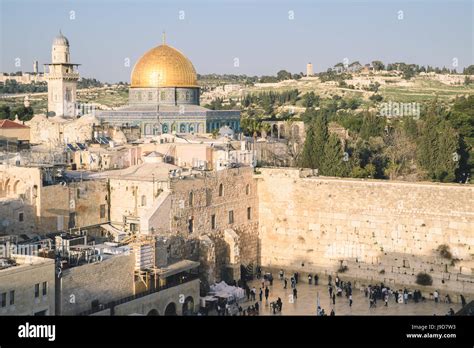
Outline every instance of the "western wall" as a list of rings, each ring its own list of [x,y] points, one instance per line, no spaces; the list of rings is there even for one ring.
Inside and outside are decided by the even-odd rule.
[[[431,292],[437,289],[443,293],[460,294],[474,294],[474,279],[472,275],[474,238],[474,189],[472,185],[397,182],[376,180],[344,179],[314,176],[311,170],[261,168],[255,176],[258,184],[260,264],[267,269],[297,271],[303,275],[318,273],[322,282],[326,284],[328,275],[338,274],[343,278],[360,280],[360,286],[382,282],[391,286],[405,286]],[[416,275],[422,271],[432,276],[432,286],[421,286],[416,284]],[[453,257],[443,257],[437,250],[440,245],[446,245]]]

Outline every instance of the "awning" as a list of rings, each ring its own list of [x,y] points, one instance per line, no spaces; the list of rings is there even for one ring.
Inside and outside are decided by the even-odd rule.
[[[186,271],[199,267],[200,263],[198,262],[193,261],[189,260],[182,260],[180,261],[175,263],[159,269],[157,273],[162,277],[167,277]]]

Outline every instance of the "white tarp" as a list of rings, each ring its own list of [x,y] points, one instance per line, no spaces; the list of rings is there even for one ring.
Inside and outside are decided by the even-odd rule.
[[[215,296],[227,298],[233,295],[236,300],[241,299],[245,297],[245,293],[244,289],[241,288],[228,285],[223,281],[222,282],[215,284],[211,285],[210,288],[210,294],[214,295]]]

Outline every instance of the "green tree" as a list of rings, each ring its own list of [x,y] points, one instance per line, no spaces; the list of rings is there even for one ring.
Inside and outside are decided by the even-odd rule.
[[[346,168],[346,164],[344,161],[344,154],[341,143],[339,139],[335,134],[330,134],[328,141],[325,145],[324,152],[324,156],[321,167],[320,174],[328,176],[345,176],[347,173]]]
[[[380,136],[384,127],[385,118],[379,117],[374,113],[366,111],[363,115],[363,119],[361,128],[360,135],[363,139],[367,140],[371,137]]]
[[[277,74],[277,79],[280,81],[284,80],[288,80],[291,79],[291,73],[285,70],[280,70]]]
[[[5,105],[0,105],[0,119],[11,119],[11,111],[9,106]]]
[[[372,62],[372,65],[375,71],[377,71],[384,70],[385,68],[385,67],[383,63],[384,62],[378,61],[377,60]]]
[[[304,143],[303,150],[301,156],[300,165],[305,168],[316,168],[316,162],[314,149],[315,147],[315,141],[314,124],[312,123],[308,125],[306,133],[306,138]]]
[[[459,136],[447,121],[440,116],[439,111],[437,112],[437,103],[435,102],[430,106],[423,125],[421,129],[421,135],[419,138],[417,155],[419,164],[427,173],[428,177],[433,180],[445,182],[455,181],[456,176],[456,172],[459,166],[460,157],[459,146]]]
[[[314,149],[313,148],[314,154],[315,163],[315,168],[322,168],[323,163],[325,155],[325,147],[327,143],[329,138],[328,131],[328,123],[326,114],[320,112],[315,119],[314,128],[314,134],[315,138]]]

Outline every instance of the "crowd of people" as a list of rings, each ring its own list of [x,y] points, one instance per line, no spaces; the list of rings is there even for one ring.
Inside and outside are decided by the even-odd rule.
[[[269,301],[273,284],[273,275],[267,272],[262,278],[261,269],[258,269],[257,278],[261,281],[261,285],[257,291],[256,285],[251,287],[245,282],[243,284],[247,300],[253,303],[245,309],[240,305],[238,307],[238,315],[245,316],[252,316],[259,315],[263,301],[265,300],[264,306],[269,306],[271,313],[276,314],[282,311],[283,303],[280,297],[270,302]],[[369,285],[362,289],[368,301],[369,308],[376,308],[379,301],[382,306],[388,307],[391,300],[398,304],[403,304],[423,302],[427,300],[422,294],[420,290],[411,291],[407,288],[395,290],[382,283],[374,285]],[[344,298],[350,308],[353,304],[353,284],[349,281],[342,281],[337,274],[333,282],[332,275],[328,275],[328,290],[330,303],[331,307],[330,316],[335,316],[335,311],[336,299],[342,300]],[[300,279],[297,271],[288,278],[283,270],[279,270],[279,277],[278,277],[283,286],[283,289],[287,289],[289,282],[292,290],[292,297],[290,294],[290,302],[296,301],[298,297],[297,285]],[[308,285],[319,285],[320,280],[318,274],[308,274]],[[316,313],[319,316],[328,316],[320,304],[319,298],[317,298]],[[442,298],[439,291],[437,290],[430,294],[430,298],[437,302],[441,302]],[[451,297],[447,293],[442,300],[446,303],[451,303]],[[460,295],[462,306],[466,305],[466,301],[464,297]],[[454,315],[454,311],[451,307],[447,315]]]

